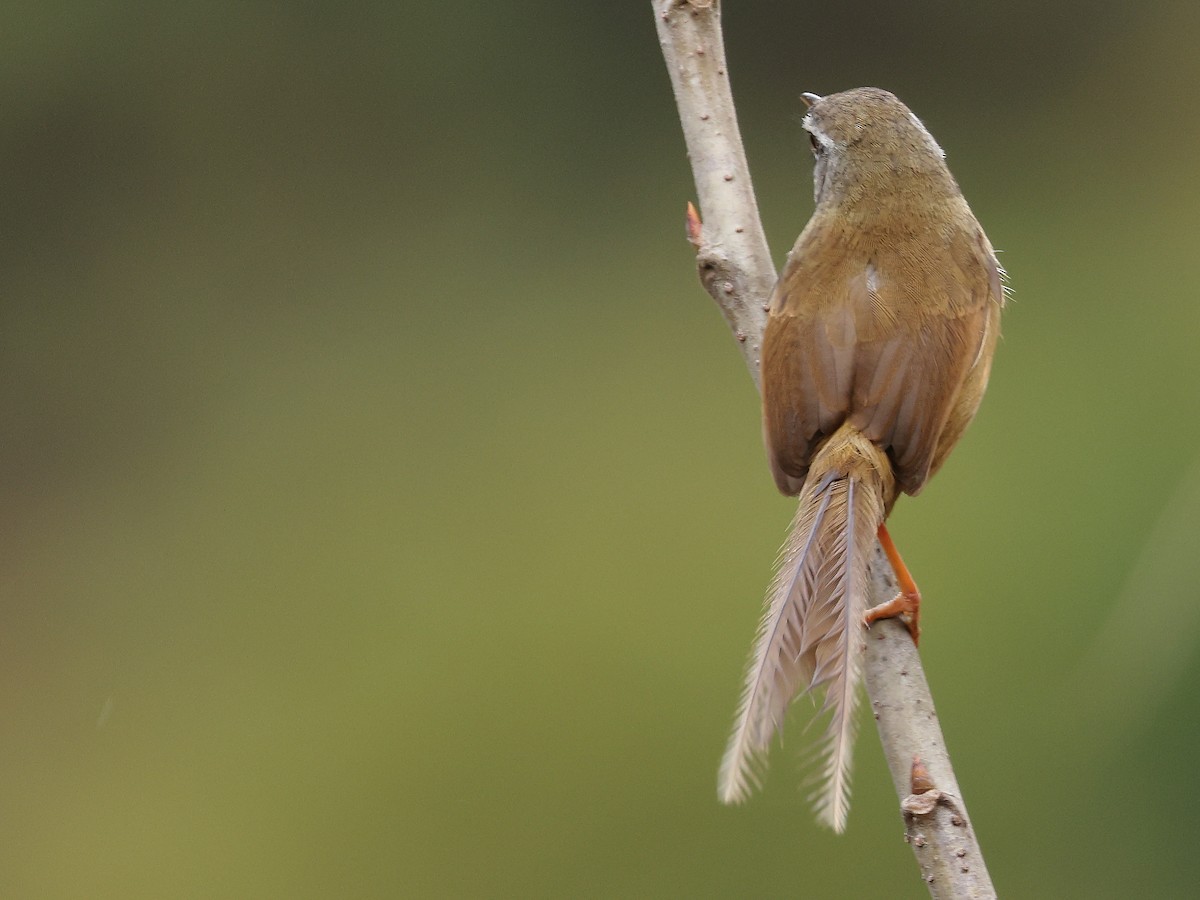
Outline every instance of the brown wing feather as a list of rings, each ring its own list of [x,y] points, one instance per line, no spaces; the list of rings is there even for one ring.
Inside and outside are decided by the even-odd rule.
[[[955,441],[975,413],[957,402],[963,385],[990,356],[984,344],[994,340],[1000,301],[994,256],[981,230],[957,232],[933,253],[928,236],[919,242],[922,252],[879,245],[861,232],[853,234],[821,226],[814,220],[800,237],[775,291],[763,347],[764,435],[776,483],[785,494],[798,494],[815,450],[842,422],[847,420],[890,454],[900,489],[915,495],[952,446],[941,440],[950,422]]]
[[[936,473],[977,412],[989,378],[992,359],[1000,333],[1000,314],[1005,300],[1000,269],[989,241],[980,229],[976,246],[986,261],[989,300],[984,305],[986,313],[980,347],[943,429],[929,469],[929,477]]]
[[[839,383],[838,371],[846,372],[853,364],[853,347],[847,345],[846,323],[855,321],[836,312],[848,308],[844,261],[850,249],[841,230],[824,226],[818,210],[799,237],[774,291],[763,342],[762,371],[764,441],[778,490],[791,496],[799,493],[817,445],[844,421],[849,408],[849,391]],[[841,339],[836,345],[830,338],[832,317],[833,335]]]

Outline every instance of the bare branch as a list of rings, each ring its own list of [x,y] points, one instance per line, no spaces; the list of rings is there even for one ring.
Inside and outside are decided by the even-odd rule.
[[[895,618],[874,623],[867,649],[864,674],[872,708],[905,821],[907,842],[911,844],[923,878],[935,900],[965,898],[996,898],[982,854],[957,783],[917,651],[906,628]],[[876,596],[891,596],[895,589],[886,556],[879,550],[872,572]],[[920,785],[915,771],[918,760],[923,770]]]
[[[776,277],[759,216],[737,122],[724,55],[719,0],[653,0],[657,31],[675,95],[703,215],[702,220],[689,205],[686,231],[696,250],[701,279],[733,331],[755,383],[759,385],[759,351],[767,301]],[[989,898],[995,895],[956,780],[918,654],[906,629],[895,620],[882,620],[872,627],[867,645],[864,678],[889,767],[901,802],[907,836],[933,898]],[[893,598],[898,588],[883,550],[877,547],[872,569],[872,605]],[[922,764],[916,790],[913,785],[914,759]]]
[[[702,228],[689,216],[689,237],[697,249],[697,262],[702,282],[719,307],[737,339],[756,386],[759,382],[759,348],[766,317],[766,305],[776,277],[759,215],[737,121],[725,61],[718,3],[654,0],[659,38],[675,92],[701,208]]]

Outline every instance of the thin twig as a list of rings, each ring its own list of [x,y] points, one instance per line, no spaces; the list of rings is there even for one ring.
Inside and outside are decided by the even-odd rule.
[[[759,216],[739,131],[727,71],[717,3],[680,4],[666,0],[654,0],[660,42],[674,88],[704,220],[700,233],[689,227],[689,237],[697,249],[697,261],[702,283],[718,304],[737,340],[756,387],[759,383],[759,349],[766,318],[766,302],[777,278]]]
[[[687,233],[696,250],[701,281],[728,321],[756,385],[759,381],[759,353],[767,303],[776,275],[762,228],[739,132],[724,53],[719,0],[652,0],[657,31],[674,90],[702,214],[688,208]],[[996,897],[951,765],[917,651],[906,629],[895,620],[883,620],[872,626],[867,643],[864,678],[891,774],[901,801],[907,836],[933,899]],[[895,597],[898,587],[882,549],[877,547],[872,569],[872,605]],[[914,759],[924,765],[917,790],[913,784]]]

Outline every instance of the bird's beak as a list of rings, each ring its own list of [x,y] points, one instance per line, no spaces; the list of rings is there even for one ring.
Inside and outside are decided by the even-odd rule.
[[[807,108],[810,108],[817,103],[821,101],[824,98],[814,93],[806,92],[801,94],[801,98]]]

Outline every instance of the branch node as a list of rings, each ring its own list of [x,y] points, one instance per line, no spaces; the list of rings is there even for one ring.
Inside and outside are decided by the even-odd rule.
[[[696,208],[692,202],[688,200],[685,216],[685,226],[687,237],[690,243],[699,251],[702,243],[702,222]]]
[[[918,755],[914,755],[911,770],[911,793],[915,795],[925,793],[935,789],[935,786],[929,773],[927,768]]]

